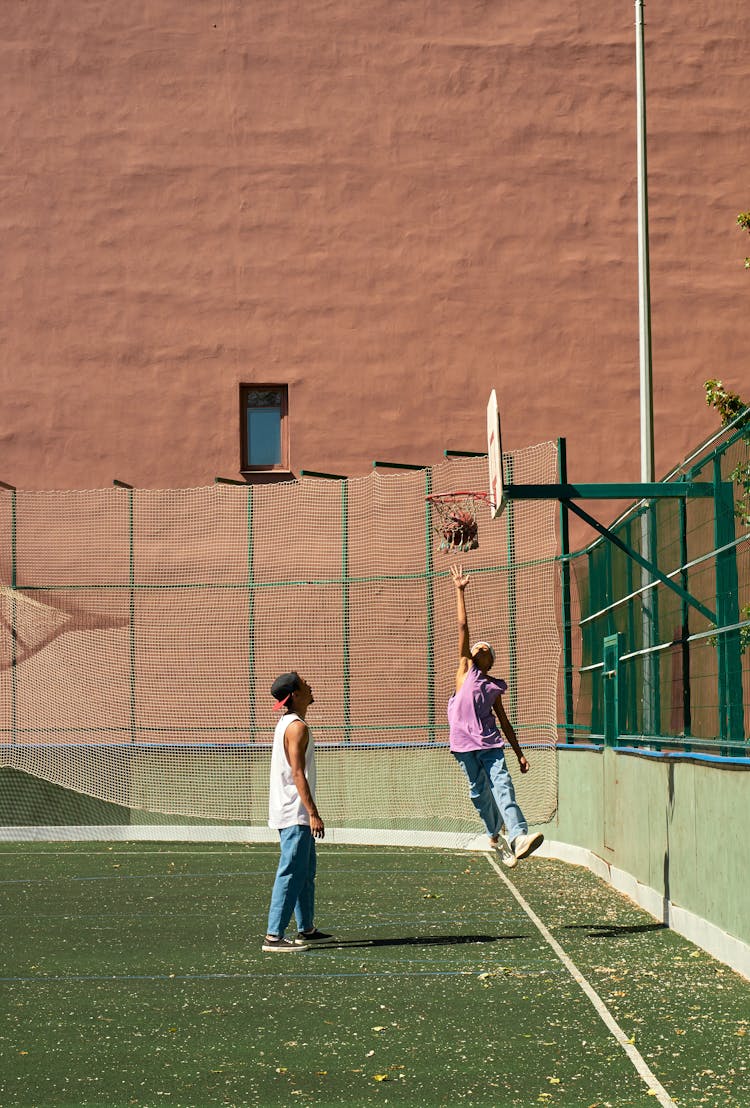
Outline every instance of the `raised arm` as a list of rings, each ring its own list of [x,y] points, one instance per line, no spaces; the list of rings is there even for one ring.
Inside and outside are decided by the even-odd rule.
[[[462,565],[451,566],[451,573],[456,592],[456,606],[458,629],[458,669],[456,675],[456,689],[458,690],[471,666],[472,660],[470,649],[470,639],[464,592],[469,580],[468,574],[464,574]]]

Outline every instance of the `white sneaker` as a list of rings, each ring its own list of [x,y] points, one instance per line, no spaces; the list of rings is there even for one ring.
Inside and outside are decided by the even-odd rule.
[[[516,866],[518,860],[515,854],[503,836],[499,835],[497,841],[490,839],[490,843],[500,856],[502,861],[508,868],[512,868]]]
[[[532,834],[521,834],[515,838],[512,845],[514,854],[516,859],[521,859],[526,857],[536,850],[541,845],[544,840],[544,835],[539,832]]]

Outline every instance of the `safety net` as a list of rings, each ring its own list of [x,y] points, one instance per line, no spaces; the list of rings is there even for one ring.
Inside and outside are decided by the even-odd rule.
[[[532,767],[523,777],[509,756],[520,805],[531,822],[547,822],[555,813],[557,792],[556,729],[559,641],[556,612],[555,502],[511,503],[498,521],[479,509],[479,549],[454,557],[439,552],[440,539],[426,495],[455,488],[486,489],[486,458],[451,459],[431,469],[383,471],[345,481],[308,477],[286,483],[173,490],[0,491],[1,555],[0,633],[0,824],[13,823],[13,792],[23,775],[132,811],[167,814],[181,821],[220,821],[260,827],[267,825],[269,755],[276,720],[269,689],[277,673],[297,669],[313,686],[315,702],[307,715],[318,753],[318,801],[329,827],[475,834],[481,830],[460,769],[448,751],[446,704],[454,686],[457,652],[455,601],[449,565],[460,558],[471,577],[466,593],[471,635],[495,644],[495,673],[509,682],[504,704]],[[552,442],[505,455],[514,482],[555,481],[557,454]],[[33,818],[42,824],[56,821],[42,803]]]

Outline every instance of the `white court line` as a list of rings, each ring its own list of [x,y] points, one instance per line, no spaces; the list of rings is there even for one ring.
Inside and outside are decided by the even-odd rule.
[[[219,857],[230,854],[245,855],[279,855],[279,845],[268,844],[268,848],[258,849],[261,844],[247,843],[253,849],[233,849],[197,850],[151,849],[122,850],[116,847],[105,850],[62,850],[58,851],[38,850],[0,850],[0,862],[5,857],[21,856],[28,857],[59,857],[76,858],[94,856],[134,855],[143,858],[152,856],[161,858],[165,855],[186,856],[199,855]],[[355,850],[348,849],[346,844],[316,844],[317,851],[331,857],[340,852],[344,857],[357,856],[396,856],[396,851],[407,853],[413,857],[417,851],[425,856],[422,848],[396,847],[384,850],[373,849]],[[466,858],[466,851],[443,850],[439,848],[441,853],[453,857]]]
[[[578,969],[527,902],[505,875],[497,862],[491,856],[486,855],[488,862],[496,872],[576,982],[591,1002],[600,1017],[616,1040],[627,1054],[634,1067],[658,1102],[665,1108],[678,1108],[675,1103],[653,1073],[642,1056],[630,1041],[599,995]]]
[[[235,854],[248,856],[248,850],[224,850],[218,849],[209,851],[189,850],[184,851],[176,850],[121,850],[114,847],[107,850],[93,851],[89,850],[83,851],[50,851],[28,850],[0,851],[0,862],[5,857],[21,856],[30,858],[35,857],[45,858],[52,857],[76,858],[100,856],[108,857],[133,855],[140,858],[157,857],[161,858],[165,855],[184,856],[200,855],[207,856],[222,857],[227,854]],[[253,850],[251,855],[262,854],[273,854],[278,856],[279,851],[277,847],[265,850]]]

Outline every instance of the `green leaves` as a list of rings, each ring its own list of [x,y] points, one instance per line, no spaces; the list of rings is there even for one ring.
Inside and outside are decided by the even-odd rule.
[[[737,224],[742,228],[746,230],[750,233],[750,212],[741,212],[737,217]],[[744,260],[744,266],[746,269],[750,269],[750,257],[746,257]]]
[[[721,381],[716,379],[708,379],[704,384],[707,405],[716,409],[721,418],[722,426],[726,426],[744,411],[747,405],[737,394],[726,389]]]

